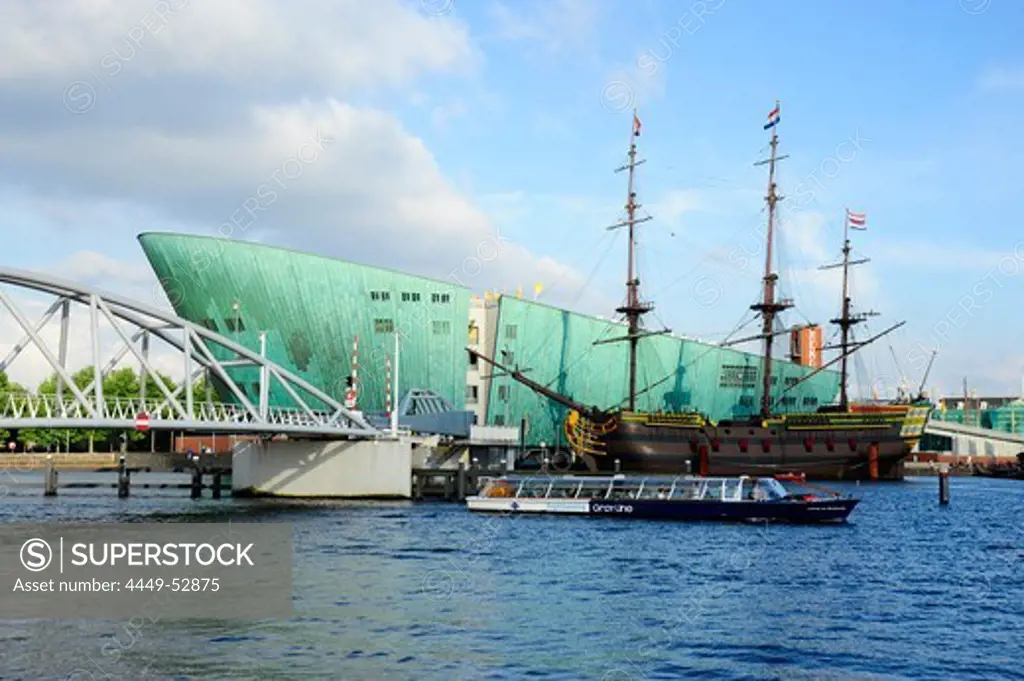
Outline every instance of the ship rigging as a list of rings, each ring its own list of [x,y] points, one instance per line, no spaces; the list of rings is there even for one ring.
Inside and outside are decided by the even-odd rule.
[[[772,269],[777,205],[781,199],[776,186],[776,164],[787,156],[778,154],[780,107],[777,101],[764,128],[771,129],[770,156],[756,165],[768,165],[766,258],[760,300],[750,307],[762,317],[763,354],[761,358],[760,405],[756,414],[715,422],[699,411],[637,411],[637,397],[664,379],[637,391],[637,347],[642,338],[669,332],[644,330],[641,320],[654,306],[641,298],[635,258],[637,225],[652,218],[637,216],[636,167],[644,161],[636,156],[641,122],[635,109],[627,163],[617,170],[628,172],[625,218],[607,229],[628,229],[626,299],[617,311],[626,318],[627,335],[617,338],[597,340],[593,344],[628,341],[628,391],[624,406],[587,406],[472,349],[467,350],[524,385],[567,409],[563,427],[571,450],[593,470],[674,473],[695,471],[705,475],[731,475],[800,472],[812,477],[870,479],[902,477],[902,461],[916,443],[930,412],[930,405],[860,405],[849,402],[846,385],[847,357],[903,325],[903,321],[859,343],[852,340],[851,328],[869,315],[851,313],[848,279],[849,267],[860,262],[852,259],[848,232],[844,240],[842,312],[834,322],[841,328],[840,356],[788,384],[773,397],[773,341],[778,314],[794,306],[791,299],[777,295],[778,274]],[[780,414],[774,409],[777,400],[801,383],[838,362],[842,362],[839,404],[820,407],[814,412]]]

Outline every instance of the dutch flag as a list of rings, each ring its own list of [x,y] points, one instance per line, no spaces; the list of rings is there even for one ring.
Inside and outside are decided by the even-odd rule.
[[[778,100],[775,107],[768,115],[767,123],[764,125],[764,129],[767,130],[778,124],[780,120],[780,106]]]
[[[866,230],[866,213],[856,213],[847,209],[847,219],[849,227],[856,230]]]

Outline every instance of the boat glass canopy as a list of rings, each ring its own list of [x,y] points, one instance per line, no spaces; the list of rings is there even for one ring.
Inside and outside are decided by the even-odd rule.
[[[554,478],[539,476],[510,476],[487,479],[478,496],[485,498],[563,499],[654,500],[699,500],[740,501],[744,500],[765,501],[781,500],[788,496],[788,492],[780,482],[772,478],[728,477],[711,478],[699,477],[665,477],[661,476],[638,478],[587,476],[566,476]]]

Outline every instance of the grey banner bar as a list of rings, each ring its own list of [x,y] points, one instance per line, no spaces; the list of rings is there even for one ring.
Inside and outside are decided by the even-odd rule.
[[[230,619],[241,618],[286,618],[292,616],[292,525],[284,523],[131,523],[74,525],[0,525],[0,619],[52,619],[148,617],[173,619],[192,618]]]

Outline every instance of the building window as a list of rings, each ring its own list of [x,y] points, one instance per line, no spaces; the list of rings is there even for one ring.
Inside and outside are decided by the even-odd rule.
[[[470,321],[468,332],[468,342],[472,345],[477,345],[479,342],[479,327],[474,323]]]
[[[446,293],[432,293],[431,299],[433,303],[439,303],[444,304],[450,302],[450,294]]]
[[[375,290],[370,292],[370,296],[372,301],[382,302],[383,301],[390,301],[390,292],[383,290]]]
[[[500,414],[496,414],[493,419],[494,426],[504,426],[505,424],[504,415]]]
[[[401,302],[420,302],[420,294],[417,292],[401,292]]]
[[[785,396],[781,398],[781,404],[784,406],[793,406],[796,402],[796,398],[793,396]]]
[[[478,400],[478,386],[474,385],[466,385],[466,403],[471,404],[476,404]]]
[[[240,332],[245,330],[244,321],[239,317],[229,317],[225,319],[225,325],[228,331],[235,332]]]
[[[219,331],[215,322],[212,318],[205,318],[199,322],[202,326],[210,330],[215,331]]]
[[[450,322],[446,320],[435,320],[432,325],[433,327],[433,333],[436,335],[446,335],[450,333]]]
[[[744,407],[753,407],[754,403],[754,398],[751,396],[741,396],[739,399],[739,406]]]
[[[392,319],[374,319],[374,330],[378,333],[392,333],[394,330],[394,324]]]
[[[756,386],[757,374],[757,368],[752,366],[723,364],[720,371],[720,379],[719,386],[723,388],[750,388]]]
[[[498,399],[502,401],[508,401],[509,393],[509,387],[506,385],[498,386]]]
[[[503,350],[501,354],[502,354],[502,358],[505,364],[513,364],[515,359],[515,353],[510,350]]]
[[[816,397],[808,396],[803,398],[803,406],[817,406],[818,400]]]
[[[785,385],[788,387],[793,386],[799,383],[799,377],[785,377]]]
[[[471,369],[478,370],[478,357],[474,354],[469,354],[469,365]]]
[[[505,330],[506,340],[515,340],[517,337],[517,325],[506,325]]]

